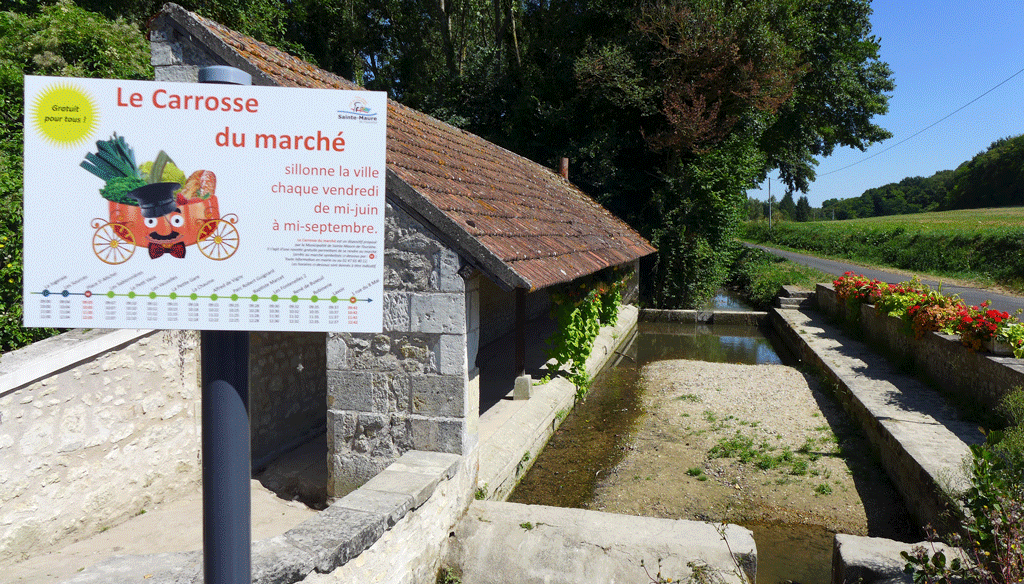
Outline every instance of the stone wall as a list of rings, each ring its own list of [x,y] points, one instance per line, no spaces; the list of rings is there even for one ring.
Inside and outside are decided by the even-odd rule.
[[[850,314],[850,308],[838,299],[833,287],[828,284],[818,284],[816,294],[819,309],[833,318],[856,323],[869,343],[883,348],[886,353],[900,359],[950,394],[956,396],[964,403],[978,404],[988,411],[994,411],[1003,397],[1017,387],[1024,387],[1024,360],[972,351],[960,343],[957,336],[931,332],[918,339],[905,333],[900,319],[878,315],[872,305],[862,305],[856,315]]]
[[[4,355],[0,361],[0,492],[0,561],[15,560],[27,554],[79,539],[116,524],[165,499],[174,498],[183,489],[194,489],[200,480],[199,339],[195,332],[109,331],[73,331]]]
[[[326,333],[313,333],[254,332],[250,334],[249,370],[251,437],[253,466],[257,469],[277,456],[324,432],[326,421]]]
[[[467,286],[459,272],[462,263],[458,255],[403,209],[389,201],[386,206],[383,333],[377,334],[331,333],[327,339],[327,413],[330,481],[327,489],[332,496],[341,496],[366,482],[405,452],[412,449],[460,454],[467,452],[476,439],[469,432],[476,410],[467,371]]]

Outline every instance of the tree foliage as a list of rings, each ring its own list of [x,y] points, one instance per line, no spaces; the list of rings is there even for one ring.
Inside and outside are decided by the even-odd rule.
[[[49,329],[22,329],[22,163],[24,74],[87,77],[152,78],[148,44],[135,26],[122,19],[111,21],[64,0],[26,13],[0,12],[0,116],[4,120],[0,127],[0,263],[0,351],[7,351],[53,334]]]
[[[804,191],[814,176],[815,159],[843,146],[862,148],[889,135],[870,120],[885,111],[892,82],[888,66],[878,60],[879,41],[870,35],[870,0],[552,0],[179,0],[184,7],[312,61],[318,65],[480,135],[553,168],[562,155],[571,158],[571,180],[660,246],[657,304],[664,306],[694,306],[722,281],[730,236],[748,208],[744,193],[773,169],[779,170],[790,192]],[[81,0],[81,5],[105,16],[107,25],[123,27],[122,41],[143,42],[138,32],[163,1]],[[95,75],[133,77],[146,70],[127,65],[127,71],[111,69],[108,58],[96,55]],[[13,0],[15,13],[34,15],[46,12],[38,0]],[[106,46],[106,33],[96,35],[96,46]]]
[[[1024,205],[1024,135],[1001,139],[991,144],[989,148],[961,165],[953,172],[952,187],[949,191],[944,207],[948,209],[980,208]]]

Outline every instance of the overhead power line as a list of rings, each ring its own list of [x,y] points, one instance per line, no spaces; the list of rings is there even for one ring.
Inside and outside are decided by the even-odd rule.
[[[839,172],[857,165],[891,150],[907,142],[931,128],[946,120],[967,107],[1024,72],[1024,67],[1015,73],[950,113],[904,139],[878,152],[843,167],[818,175],[820,177],[827,176]]]

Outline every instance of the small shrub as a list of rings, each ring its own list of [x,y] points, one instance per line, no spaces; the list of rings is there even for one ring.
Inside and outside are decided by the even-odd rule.
[[[952,582],[958,580],[988,584],[1017,584],[1024,581],[1024,487],[1019,480],[1024,470],[1024,439],[1008,441],[1008,437],[1021,435],[1024,418],[1024,391],[1018,388],[1003,400],[1000,408],[1011,424],[1004,431],[990,433],[988,443],[971,446],[971,455],[967,462],[970,487],[958,497],[967,513],[959,529],[966,537],[954,532],[946,542],[959,548],[958,555],[948,560],[942,552],[931,553],[922,547],[901,554],[906,561],[905,572],[913,574],[915,582]],[[932,529],[929,539],[937,539],[937,534]]]

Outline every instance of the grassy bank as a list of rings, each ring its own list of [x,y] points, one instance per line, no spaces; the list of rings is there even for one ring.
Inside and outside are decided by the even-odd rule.
[[[916,272],[993,282],[1019,292],[1024,291],[1024,207],[964,210],[840,221],[798,223],[792,222],[776,223],[770,232],[767,222],[748,222],[742,226],[740,236],[744,240],[787,247],[833,258],[843,258]]]
[[[756,248],[744,248],[738,255],[730,269],[728,284],[738,290],[755,308],[764,309],[771,305],[780,287],[784,285],[794,285],[813,290],[816,283],[833,281],[834,277],[818,270],[797,264]]]

